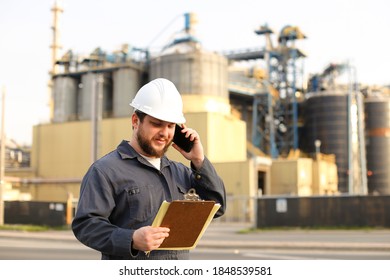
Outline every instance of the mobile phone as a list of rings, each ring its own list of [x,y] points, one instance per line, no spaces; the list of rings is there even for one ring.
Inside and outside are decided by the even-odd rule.
[[[175,128],[175,132],[173,140],[174,143],[186,152],[190,152],[194,144],[193,141],[190,140],[190,137],[186,138],[185,135],[186,134],[181,132],[182,129],[184,129],[177,124],[176,124]]]

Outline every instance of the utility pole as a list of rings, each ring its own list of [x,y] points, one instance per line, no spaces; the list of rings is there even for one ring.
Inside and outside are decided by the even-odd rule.
[[[1,126],[1,136],[0,167],[0,225],[4,225],[4,188],[5,184],[4,180],[5,168],[5,142],[6,142],[4,125],[5,115],[5,87],[3,87],[2,92],[2,105]]]
[[[91,150],[91,163],[95,162],[99,158],[101,136],[100,129],[102,117],[103,105],[103,81],[104,79],[102,73],[92,73],[93,76],[91,92],[91,120],[92,132],[91,139],[92,137]]]

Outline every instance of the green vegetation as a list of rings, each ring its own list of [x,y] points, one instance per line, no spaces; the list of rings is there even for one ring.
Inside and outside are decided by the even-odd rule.
[[[312,231],[319,230],[357,230],[368,231],[372,230],[389,229],[389,228],[380,227],[356,226],[317,226],[315,227],[271,227],[253,228],[253,227],[240,230],[240,231],[236,232],[240,234],[256,233],[266,231],[292,231],[294,230],[307,231],[314,230]]]

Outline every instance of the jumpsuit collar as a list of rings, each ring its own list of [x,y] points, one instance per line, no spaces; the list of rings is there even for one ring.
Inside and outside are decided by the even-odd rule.
[[[129,143],[127,140],[122,140],[122,141],[117,148],[117,150],[120,156],[123,160],[127,159],[131,159],[138,158],[138,159],[142,158],[141,162],[144,162],[145,159],[138,153],[135,150]],[[161,169],[162,169],[166,166],[170,165],[170,162],[168,158],[164,155],[161,159]]]

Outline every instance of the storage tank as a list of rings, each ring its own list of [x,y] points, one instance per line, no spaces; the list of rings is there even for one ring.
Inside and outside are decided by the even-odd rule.
[[[138,90],[141,86],[141,74],[139,70],[130,68],[122,68],[113,72],[113,117],[128,117],[132,111],[129,104],[134,97]]]
[[[367,180],[368,193],[372,194],[390,195],[390,98],[382,96],[368,97],[364,102],[365,112],[366,142],[367,171],[368,175]]]
[[[97,96],[101,91],[102,95],[102,117],[110,117],[112,114],[113,103],[112,92],[112,79],[110,73],[88,73],[81,76],[81,86],[79,90],[78,99],[78,112],[79,120],[91,120],[91,112],[92,96],[94,90]]]
[[[320,152],[326,154],[334,154],[336,157],[336,161],[338,177],[338,192],[348,192],[348,172],[349,166],[348,143],[349,136],[348,133],[348,95],[336,92],[325,92],[311,95],[306,101],[304,107],[304,124],[303,133],[300,138],[300,144],[303,151],[310,153],[316,153],[315,140],[321,140]]]
[[[227,64],[227,59],[223,56],[214,52],[210,52],[203,50],[196,42],[185,42],[173,46],[166,50],[159,56],[152,59],[150,63],[149,79],[162,78],[166,78],[172,81],[176,86],[183,97],[184,107],[185,112],[207,111],[230,112],[229,98],[227,81],[228,73]]]
[[[66,76],[58,76],[53,79],[53,104],[54,108],[53,115],[53,122],[57,123],[61,122],[65,122],[69,121],[76,120],[77,116],[77,94],[79,79]]]

